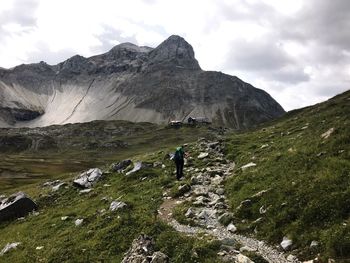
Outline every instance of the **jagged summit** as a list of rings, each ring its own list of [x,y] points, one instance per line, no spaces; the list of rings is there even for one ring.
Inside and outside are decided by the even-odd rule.
[[[235,77],[217,72],[208,72],[201,70],[191,45],[183,37],[173,35],[154,48],[140,46],[130,43],[123,43],[116,46],[106,53],[86,58],[79,55],[74,56],[61,63],[52,66],[43,62],[18,66],[12,69],[0,69],[0,126],[13,126],[17,127],[28,126],[42,126],[98,120],[109,120],[114,119],[138,122],[143,121],[157,123],[166,123],[173,119],[186,121],[188,117],[206,117],[215,124],[228,126],[240,129],[249,127],[277,117],[284,113],[283,108],[265,92],[255,88]]]
[[[161,67],[165,64],[169,64],[189,69],[200,69],[198,62],[195,58],[193,49],[191,45],[183,38],[176,35],[172,35],[167,39],[163,42],[156,48],[150,52],[150,60],[155,64],[159,63]]]

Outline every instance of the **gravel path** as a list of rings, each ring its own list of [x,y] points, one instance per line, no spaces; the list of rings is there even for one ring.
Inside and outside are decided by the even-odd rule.
[[[205,158],[210,158],[210,161],[216,161],[214,165],[204,168],[200,170],[190,166],[186,168],[186,174],[191,174],[191,190],[183,196],[176,199],[168,197],[166,192],[164,201],[159,210],[159,217],[180,232],[190,235],[195,235],[199,233],[205,233],[215,237],[220,240],[227,239],[235,240],[250,250],[258,254],[271,263],[294,263],[301,262],[292,256],[287,257],[285,253],[281,252],[262,241],[257,240],[253,238],[244,236],[234,233],[235,231],[229,231],[226,227],[219,223],[218,217],[228,211],[227,200],[224,194],[223,185],[222,185],[224,178],[233,174],[234,163],[227,162],[220,150],[222,146],[217,143],[201,142],[196,145],[201,152],[207,152],[210,154]],[[200,226],[195,227],[179,224],[172,216],[172,212],[175,206],[185,201],[191,202],[193,206],[187,216],[191,218]],[[237,255],[240,251],[235,251]]]

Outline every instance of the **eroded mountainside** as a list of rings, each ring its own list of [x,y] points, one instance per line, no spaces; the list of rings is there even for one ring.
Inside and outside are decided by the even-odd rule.
[[[85,122],[96,120],[126,120],[136,122],[166,123],[170,120],[185,120],[189,117],[208,117],[214,124],[223,125],[239,129],[250,127],[262,122],[281,116],[285,111],[269,94],[246,83],[236,77],[217,72],[202,71],[195,57],[193,49],[183,38],[176,36],[171,36],[156,48],[140,47],[130,43],[120,44],[104,54],[86,58],[77,55],[57,65],[52,66],[42,62],[35,64],[21,65],[9,70],[0,68],[0,127],[36,127],[58,124]]]

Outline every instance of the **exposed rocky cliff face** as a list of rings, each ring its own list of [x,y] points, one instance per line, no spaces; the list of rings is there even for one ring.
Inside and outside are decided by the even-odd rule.
[[[284,111],[281,106],[264,91],[257,89],[235,77],[218,72],[202,71],[194,55],[193,48],[182,38],[178,36],[171,36],[156,48],[140,47],[130,43],[120,44],[104,54],[86,58],[77,55],[57,65],[52,66],[43,62],[27,65],[21,65],[9,70],[0,68],[0,127],[19,127],[26,126],[31,127],[80,122],[84,122],[101,119],[105,120],[118,119],[138,122],[143,121],[157,123],[166,123],[172,120],[185,120],[189,117],[206,117],[215,124],[229,126],[235,128],[246,128],[282,115]]]

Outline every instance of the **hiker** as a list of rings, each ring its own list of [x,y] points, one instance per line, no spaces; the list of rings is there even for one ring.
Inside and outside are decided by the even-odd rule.
[[[183,146],[180,146],[179,148],[178,146],[175,152],[174,159],[176,166],[176,176],[177,180],[181,180],[183,173],[184,159],[187,155],[184,151]]]

